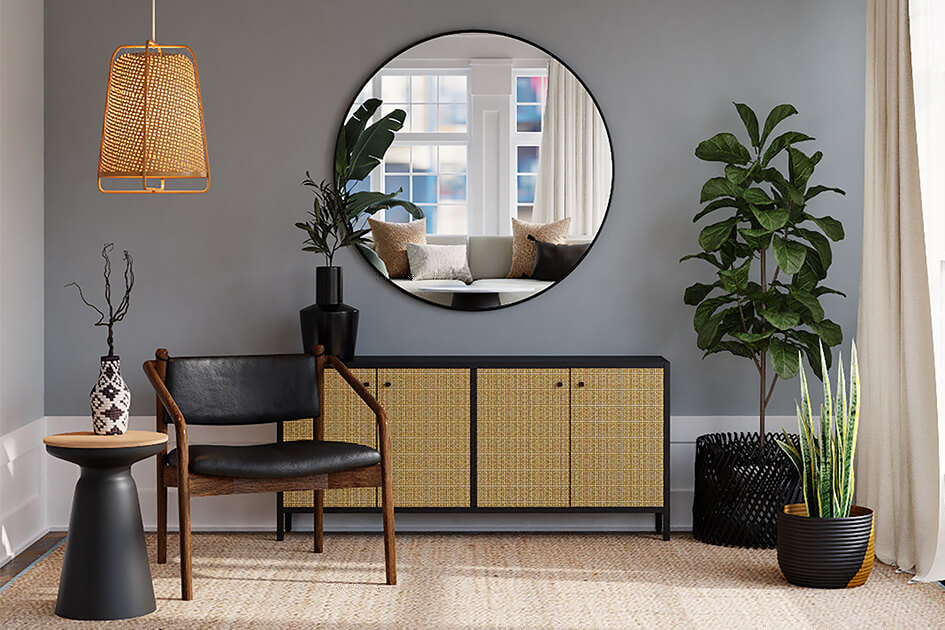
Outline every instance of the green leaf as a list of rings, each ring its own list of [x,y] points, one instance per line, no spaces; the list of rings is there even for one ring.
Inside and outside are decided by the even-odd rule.
[[[789,219],[789,212],[786,208],[777,207],[766,210],[758,208],[755,206],[750,206],[753,215],[763,227],[770,232],[780,229],[786,225]]]
[[[836,242],[842,240],[845,236],[844,230],[841,222],[829,216],[826,216],[821,218],[810,216],[809,218],[832,240]]]
[[[761,175],[765,181],[770,182],[783,198],[789,199],[799,206],[803,206],[804,202],[804,197],[795,187],[791,185],[777,169],[770,167],[761,170]]]
[[[827,191],[838,193],[842,195],[846,194],[844,190],[837,188],[820,185],[815,185],[808,189],[804,196],[805,200],[809,200],[824,192],[829,192]]]
[[[733,218],[707,226],[700,232],[699,239],[700,246],[707,252],[712,252],[718,250],[729,237],[735,224],[737,223],[737,219]]]
[[[729,296],[717,296],[717,297],[705,299],[696,309],[693,320],[694,331],[698,332],[703,329],[706,324],[718,308],[735,300]]]
[[[710,284],[696,283],[686,288],[684,295],[684,303],[691,306],[697,305],[705,299],[717,285],[717,283]]]
[[[767,205],[773,203],[774,200],[763,190],[757,187],[753,187],[746,190],[743,194],[743,199],[750,204],[759,205]]]
[[[734,103],[740,117],[749,135],[752,146],[757,149],[760,148],[761,143],[759,135],[759,125],[757,117],[755,113],[748,105],[741,103]]]
[[[401,129],[406,118],[406,113],[400,109],[396,109],[365,129],[358,137],[351,149],[346,181],[354,180],[359,181],[364,179],[379,165],[387,150],[394,141],[395,133]]]
[[[704,203],[723,196],[740,197],[742,193],[742,189],[723,177],[715,177],[706,181],[701,191],[700,198],[700,203]]]
[[[762,310],[761,314],[763,318],[779,330],[788,330],[796,326],[800,323],[800,318],[799,313],[787,311],[782,311]]]
[[[749,174],[749,170],[733,165],[727,165],[725,168],[725,176],[730,182],[736,186],[741,186]]]
[[[772,243],[774,256],[778,265],[785,273],[794,274],[798,272],[805,261],[807,250],[802,244],[779,237],[774,239]]]
[[[770,161],[782,151],[793,144],[806,141],[813,140],[814,138],[799,132],[791,131],[783,134],[774,139],[765,152],[762,158],[762,166],[767,166]]]
[[[348,199],[347,211],[349,217],[353,219],[364,213],[373,214],[382,209],[388,209],[394,207],[401,207],[416,219],[424,219],[424,213],[420,208],[411,202],[395,197],[402,191],[398,190],[394,193],[384,193],[369,191],[362,191],[351,195]]]
[[[697,347],[703,350],[707,350],[711,346],[718,340],[719,334],[719,325],[721,320],[721,316],[715,315],[707,320],[697,332]]]
[[[828,294],[832,294],[839,295],[843,297],[847,297],[845,293],[841,291],[824,286],[819,286],[810,291],[811,293],[816,296]]]
[[[769,343],[768,350],[772,365],[780,378],[785,379],[793,378],[797,374],[799,367],[799,355],[797,351],[794,347],[775,337]]]
[[[385,264],[376,253],[373,249],[362,243],[358,243],[357,246],[360,252],[367,262],[371,265],[386,278],[390,278]]]
[[[830,247],[830,243],[824,235],[813,230],[807,230],[803,228],[794,228],[794,233],[801,238],[811,244],[816,252],[822,266],[826,269],[833,263],[833,252]]]
[[[715,255],[705,252],[698,252],[700,253],[686,255],[680,258],[679,262],[683,262],[692,259],[700,259],[709,262],[716,267],[720,269],[725,268]]]
[[[790,181],[792,185],[799,189],[803,190],[814,170],[815,161],[801,151],[793,147],[788,147]]]
[[[810,293],[802,289],[793,286],[789,288],[789,293],[792,298],[799,303],[809,311],[814,322],[820,322],[824,317],[824,312],[817,298]]]
[[[829,319],[825,319],[816,323],[810,324],[810,328],[820,337],[827,346],[835,346],[842,343],[842,331],[839,325]]]
[[[748,259],[742,266],[727,270],[720,270],[718,273],[723,289],[729,292],[740,292],[747,288],[751,259]]]
[[[697,158],[707,161],[716,161],[742,165],[748,163],[750,159],[749,152],[732,133],[722,132],[700,143],[694,152]]]
[[[765,121],[763,131],[759,140],[759,146],[764,144],[772,131],[781,122],[788,117],[798,113],[795,107],[789,104],[782,104],[773,108],[769,113]]]
[[[755,344],[771,337],[776,332],[772,329],[762,333],[754,333],[736,332],[732,335],[741,341],[747,344]]]
[[[704,352],[703,359],[709,355],[725,351],[737,356],[749,358],[753,356],[752,351],[744,344],[730,340],[724,340],[713,345]]]
[[[718,209],[727,207],[738,208],[736,201],[728,197],[724,197],[719,199],[715,199],[694,216],[693,221],[694,223],[708,214]]]

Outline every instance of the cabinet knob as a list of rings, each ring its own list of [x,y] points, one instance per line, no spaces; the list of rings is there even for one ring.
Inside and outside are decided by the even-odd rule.
[[[584,387],[585,383],[583,381],[579,381],[578,383],[578,387]]]
[[[563,382],[560,381],[556,383],[556,387],[563,387]]]
[[[366,387],[370,387],[370,382],[366,382],[368,381],[364,382],[363,381],[363,386]]]
[[[388,381],[384,383],[384,387],[391,387],[391,382]]]

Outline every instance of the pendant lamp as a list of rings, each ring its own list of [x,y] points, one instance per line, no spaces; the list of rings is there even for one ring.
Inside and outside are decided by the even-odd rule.
[[[155,8],[152,0],[152,35],[143,45],[123,45],[116,48],[111,60],[106,96],[98,174],[98,187],[102,193],[202,193],[209,189],[210,180],[198,70],[194,53],[187,45],[162,45],[155,42]],[[182,180],[187,186],[174,185],[166,187],[167,180]]]

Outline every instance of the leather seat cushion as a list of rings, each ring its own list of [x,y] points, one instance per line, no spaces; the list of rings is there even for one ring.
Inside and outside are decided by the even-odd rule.
[[[190,451],[189,471],[195,474],[232,477],[263,478],[284,478],[328,473],[375,465],[381,462],[380,453],[369,446],[345,442],[301,440],[278,443],[242,446],[220,445],[190,445]],[[178,466],[178,454],[175,448],[168,454],[168,464]]]

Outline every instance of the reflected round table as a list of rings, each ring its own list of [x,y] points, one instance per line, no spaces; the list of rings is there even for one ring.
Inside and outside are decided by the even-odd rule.
[[[500,307],[499,295],[503,293],[521,295],[516,301],[525,297],[535,292],[538,288],[514,283],[489,282],[489,283],[475,283],[464,286],[436,285],[419,287],[413,290],[420,294],[432,294],[436,293],[445,294],[452,294],[451,307],[462,310],[482,310]]]
[[[141,616],[154,611],[156,607],[137,490],[129,469],[133,463],[160,452],[166,447],[167,434],[147,431],[129,431],[122,435],[97,435],[90,432],[63,433],[45,437],[46,450],[53,456],[80,465],[81,473],[75,489],[55,613],[64,618],[91,620],[121,619]]]

